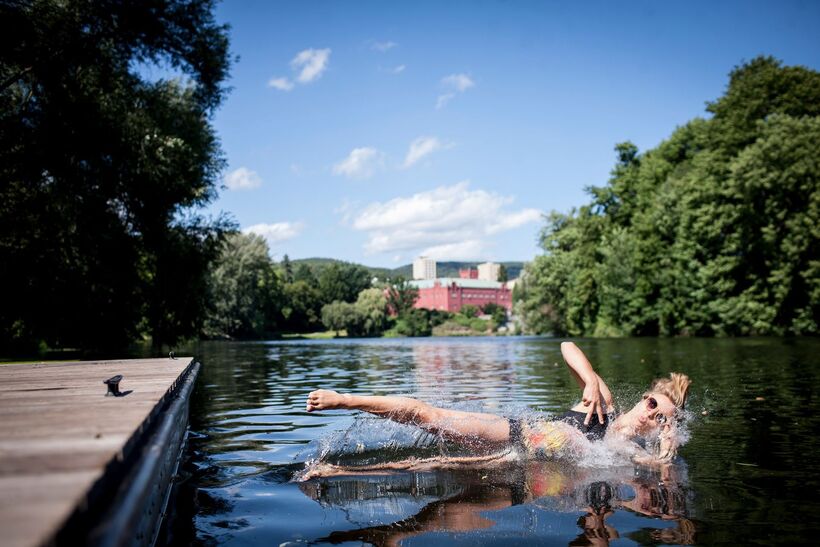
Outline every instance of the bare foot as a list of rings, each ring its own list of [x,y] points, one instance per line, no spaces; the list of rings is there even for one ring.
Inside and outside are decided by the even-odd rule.
[[[308,396],[306,407],[307,412],[311,412],[315,410],[326,410],[344,408],[346,399],[344,395],[331,390],[320,389],[312,392]]]

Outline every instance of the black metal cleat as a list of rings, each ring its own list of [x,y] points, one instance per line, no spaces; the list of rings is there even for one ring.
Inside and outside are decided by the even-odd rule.
[[[117,375],[102,382],[108,386],[108,390],[106,396],[112,395],[116,397],[124,396],[126,394],[119,391],[119,384],[123,377],[122,375]]]

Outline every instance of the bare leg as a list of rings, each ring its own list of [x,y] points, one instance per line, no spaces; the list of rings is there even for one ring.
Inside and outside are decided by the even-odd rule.
[[[298,476],[297,481],[304,481],[319,477],[326,478],[354,473],[358,475],[383,475],[392,471],[425,471],[445,469],[457,469],[465,467],[474,468],[478,465],[485,469],[506,464],[516,460],[515,453],[509,450],[503,449],[486,455],[474,456],[440,456],[420,459],[413,457],[398,461],[391,461],[369,465],[346,466],[323,462],[313,462]]]
[[[509,442],[509,424],[506,418],[490,414],[468,412],[438,408],[412,398],[389,396],[362,396],[343,394],[328,390],[317,390],[309,394],[306,407],[307,411],[334,409],[354,409],[385,417],[400,423],[415,425],[426,430],[440,434],[457,441],[479,441],[492,444],[500,444]]]

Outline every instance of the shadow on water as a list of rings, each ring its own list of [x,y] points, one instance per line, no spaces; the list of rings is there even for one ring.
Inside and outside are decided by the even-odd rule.
[[[411,394],[429,402],[502,413],[528,410],[559,413],[578,401],[578,390],[564,367],[557,339],[514,338],[342,340],[248,343],[204,343],[190,349],[204,364],[192,401],[190,437],[170,527],[173,544],[226,545],[366,543],[381,544],[605,544],[610,537],[637,544],[798,544],[819,535],[820,462],[812,456],[820,451],[820,427],[820,339],[642,339],[577,341],[607,381],[621,406],[631,406],[652,379],[674,370],[688,373],[694,381],[688,409],[693,417],[688,426],[691,437],[669,477],[635,466],[576,468],[544,464],[498,469],[473,469],[333,477],[298,483],[291,480],[322,447],[343,453],[362,449],[423,454],[432,441],[415,431],[397,431],[384,420],[356,418],[356,413],[341,411],[305,413],[306,393],[320,387],[362,394]]]

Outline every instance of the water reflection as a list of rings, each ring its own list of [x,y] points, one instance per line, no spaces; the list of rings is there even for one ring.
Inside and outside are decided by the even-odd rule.
[[[555,535],[550,531],[556,520],[550,516],[557,513],[577,513],[577,537],[569,541],[569,545],[608,545],[611,540],[626,537],[639,541],[681,544],[695,543],[695,524],[688,517],[688,492],[682,480],[683,469],[671,465],[657,471],[627,467],[598,470],[568,467],[554,462],[533,462],[526,465],[502,469],[428,473],[409,473],[343,476],[310,480],[299,485],[300,491],[324,507],[342,510],[351,529],[336,531],[315,541],[322,543],[364,542],[375,545],[400,545],[420,536],[424,544],[435,543],[445,534],[468,540],[479,532],[486,543],[507,539],[536,541]],[[622,537],[611,517],[620,511],[658,519],[657,525],[630,531]],[[388,523],[372,525],[374,519]],[[525,511],[512,511],[517,505]]]
[[[180,495],[171,515],[177,529],[172,544],[266,545],[327,542],[343,533],[388,527],[408,534],[402,544],[451,544],[454,535],[467,537],[470,544],[556,544],[605,542],[617,535],[638,544],[683,543],[717,544],[804,543],[820,534],[815,516],[820,513],[820,459],[809,457],[820,450],[820,397],[820,339],[716,340],[690,339],[585,340],[579,343],[621,401],[633,404],[650,380],[677,369],[688,373],[694,382],[688,408],[696,415],[690,426],[691,440],[679,453],[689,468],[669,478],[631,467],[599,470],[541,468],[537,470],[471,470],[330,478],[303,485],[290,481],[323,442],[345,454],[361,440],[384,456],[382,444],[401,439],[401,432],[342,411],[307,414],[303,406],[307,392],[322,387],[355,393],[411,394],[432,402],[502,411],[527,408],[547,412],[561,412],[578,400],[578,390],[562,365],[558,340],[511,338],[234,343],[206,343],[190,349],[204,364],[192,401],[191,432]],[[409,430],[400,446],[423,447],[428,440]],[[463,532],[444,526],[450,521],[474,526]],[[322,491],[306,497],[311,487]]]
[[[464,345],[415,345],[412,352],[416,396],[430,400],[457,401],[466,397],[479,397],[483,399],[509,400],[515,393],[518,379],[510,346],[498,345],[473,347],[471,351],[465,351]]]

